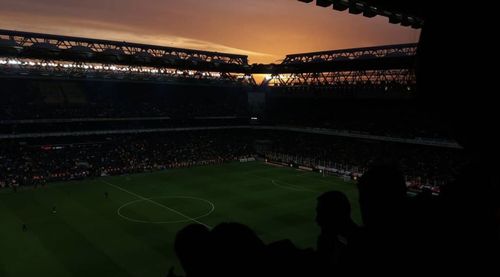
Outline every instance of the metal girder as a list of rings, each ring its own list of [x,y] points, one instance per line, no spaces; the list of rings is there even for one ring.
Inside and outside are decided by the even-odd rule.
[[[63,36],[5,30],[0,30],[0,54],[11,57],[61,60],[110,63],[155,66],[166,65],[180,69],[207,70],[226,72],[244,72],[248,70],[248,56],[241,55],[204,51],[133,43]]]
[[[299,73],[334,72],[341,71],[374,70],[399,69],[404,69],[413,68],[415,64],[417,44],[402,44],[398,45],[394,45],[338,50],[288,55],[281,64],[263,65],[256,65],[252,67],[252,73],[276,74]]]
[[[363,60],[381,58],[408,57],[415,57],[417,49],[417,44],[401,44],[397,45],[392,45],[372,47],[358,48],[327,51],[296,54],[287,55],[282,64],[293,64],[302,63],[336,61],[346,61]]]
[[[389,69],[385,70],[371,70],[349,71],[330,72],[310,73],[278,74],[273,75],[265,81],[268,86],[284,87],[327,87],[340,88],[362,86],[369,88],[374,87],[384,88],[394,86],[415,87],[416,81],[414,71],[409,69]]]
[[[414,67],[415,57],[417,48],[417,44],[403,44],[399,45],[393,45],[340,50],[309,53],[288,55],[282,64],[297,71],[288,71],[289,74],[282,74],[287,70],[279,70],[269,79],[265,81],[270,86],[296,88],[301,87],[319,87],[344,89],[358,87],[372,88],[385,90],[392,86],[415,88],[416,81]]]

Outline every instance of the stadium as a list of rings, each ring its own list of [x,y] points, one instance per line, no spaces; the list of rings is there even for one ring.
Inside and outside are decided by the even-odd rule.
[[[0,29],[0,276],[325,276],[360,273],[371,267],[373,272],[396,273],[400,268],[424,273],[435,267],[450,272],[471,266],[477,273],[498,263],[500,232],[498,182],[494,164],[485,161],[492,157],[493,137],[489,135],[494,101],[451,92],[478,85],[472,74],[464,78],[462,69],[454,68],[442,50],[444,18],[439,8],[414,1],[300,0],[300,9],[330,10],[367,20],[384,17],[388,25],[421,31],[418,41],[288,54],[276,63],[250,63],[249,55],[80,36]],[[443,64],[457,80],[444,82]],[[465,115],[463,111],[480,104],[483,110]]]

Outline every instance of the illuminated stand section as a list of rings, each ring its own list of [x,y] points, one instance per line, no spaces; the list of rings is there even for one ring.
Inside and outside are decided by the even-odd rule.
[[[194,50],[112,41],[12,31],[0,30],[0,75],[15,77],[29,76],[33,77],[78,78],[157,81],[199,80],[249,84],[256,84],[250,74],[247,56],[205,51]]]

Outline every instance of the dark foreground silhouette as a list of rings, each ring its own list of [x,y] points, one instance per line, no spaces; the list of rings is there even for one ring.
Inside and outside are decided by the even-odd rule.
[[[322,276],[351,275],[365,272],[399,274],[410,271],[415,273],[442,272],[457,272],[468,270],[477,273],[495,270],[494,265],[498,263],[500,232],[498,201],[495,186],[491,181],[475,174],[477,167],[472,166],[464,169],[454,182],[448,185],[439,198],[425,191],[414,197],[407,196],[405,181],[402,174],[396,167],[388,165],[373,166],[358,181],[359,201],[364,226],[357,226],[351,218],[351,206],[346,196],[340,191],[326,192],[317,198],[316,221],[321,230],[318,237],[316,249],[298,249],[288,238],[266,245],[249,227],[238,223],[221,223],[211,230],[199,224],[192,224],[181,230],[176,237],[175,250],[187,276]],[[477,189],[472,189],[470,184],[477,184]],[[176,276],[172,269],[168,276]]]

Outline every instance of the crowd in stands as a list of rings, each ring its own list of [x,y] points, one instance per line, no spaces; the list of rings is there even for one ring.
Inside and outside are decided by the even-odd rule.
[[[49,145],[39,141],[32,141],[26,144],[19,144],[18,142],[4,143],[0,149],[0,185],[15,187],[22,185],[37,185],[45,182],[78,179],[108,175],[144,172],[172,168],[211,164],[217,164],[250,156],[254,153],[249,142],[245,136],[233,132],[219,131],[205,131],[201,132],[172,132],[137,135],[127,135],[104,137],[91,137],[69,138],[63,139],[61,143]]]
[[[425,187],[437,189],[454,178],[459,170],[467,161],[464,151],[459,149],[446,148],[367,140],[301,133],[294,133],[290,135],[285,132],[268,132],[265,136],[269,143],[258,150],[260,154],[271,160],[283,162],[288,164],[293,163],[313,168],[324,167],[338,170],[348,175],[352,173],[363,174],[372,164],[380,162],[398,164],[405,175],[408,186],[418,190]]]
[[[118,131],[126,131],[150,129],[170,129],[175,128],[231,126],[237,126],[248,125],[249,119],[246,117],[228,116],[226,117],[210,117],[183,119],[157,118],[111,119],[97,120],[80,120],[68,121],[60,120],[45,122],[33,122],[11,123],[5,124],[0,121],[0,135],[20,135],[46,133],[71,132],[95,132]]]
[[[107,83],[87,81],[58,82],[37,80],[25,80],[7,79],[2,81],[3,94],[0,104],[0,133],[29,133],[31,129],[35,131],[52,130],[59,130],[48,123],[39,120],[60,119],[88,119],[145,118],[154,117],[170,118],[168,124],[153,124],[149,122],[140,122],[134,126],[150,125],[156,126],[181,125],[199,126],[198,117],[252,117],[247,88],[231,86],[208,86],[138,83]],[[265,98],[258,108],[263,110],[259,116],[261,123],[268,125],[281,125],[323,128],[348,131],[355,133],[408,138],[446,139],[451,137],[449,124],[440,120],[441,116],[410,99],[360,99],[353,96],[337,96],[332,91],[316,92],[284,92],[273,89],[265,94]],[[36,120],[30,126],[25,122],[20,125],[19,120]],[[79,130],[79,126],[73,123],[65,129]],[[83,128],[92,128],[88,122],[80,122]],[[106,125],[114,129],[114,121]],[[127,128],[133,128],[134,124],[130,124]]]
[[[462,150],[456,149],[346,138],[324,135],[299,133],[282,131],[264,131],[241,129],[227,129],[225,130],[211,130],[167,132],[121,135],[68,137],[39,139],[27,139],[23,144],[17,140],[5,141],[0,148],[0,182],[4,185],[29,185],[45,181],[54,181],[99,176],[106,174],[118,174],[139,172],[236,160],[241,157],[258,155],[269,160],[295,164],[313,168],[324,167],[337,170],[348,175],[354,173],[360,177],[372,163],[382,162],[398,164],[405,175],[408,186],[413,189],[420,190],[426,186],[438,192],[440,187],[454,178],[458,169],[465,164],[467,160]]]
[[[267,121],[271,124],[310,127],[340,130],[344,130],[355,133],[385,136],[408,138],[448,139],[453,137],[449,124],[443,120],[443,116],[431,110],[423,104],[418,103],[412,99],[359,99],[354,96],[350,98],[342,98],[334,97],[334,93],[329,92],[315,93],[309,92],[305,93],[273,92],[267,97],[266,108]]]
[[[119,118],[142,117],[173,117],[171,118],[183,117],[187,118],[201,116],[232,116],[246,113],[244,106],[234,107],[224,103],[219,103],[212,105],[200,105],[184,103],[149,103],[141,102],[139,103],[115,103],[111,104],[99,103],[93,103],[62,105],[58,104],[48,105],[40,105],[30,104],[23,106],[19,105],[3,107],[0,119],[5,120],[45,119],[84,118]]]
[[[0,104],[0,135],[15,135],[37,133],[66,132],[79,132],[121,130],[149,129],[200,126],[219,126],[248,124],[249,117],[246,91],[243,87],[206,86],[141,83],[107,83],[86,81],[58,82],[35,80],[2,80],[3,92]]]
[[[247,115],[247,97],[244,88],[238,87],[182,85],[143,83],[107,83],[86,81],[58,82],[14,79],[2,81],[3,92],[0,104],[0,120],[53,119],[82,118],[116,118],[139,117],[156,117],[189,118],[201,116],[226,116]]]

